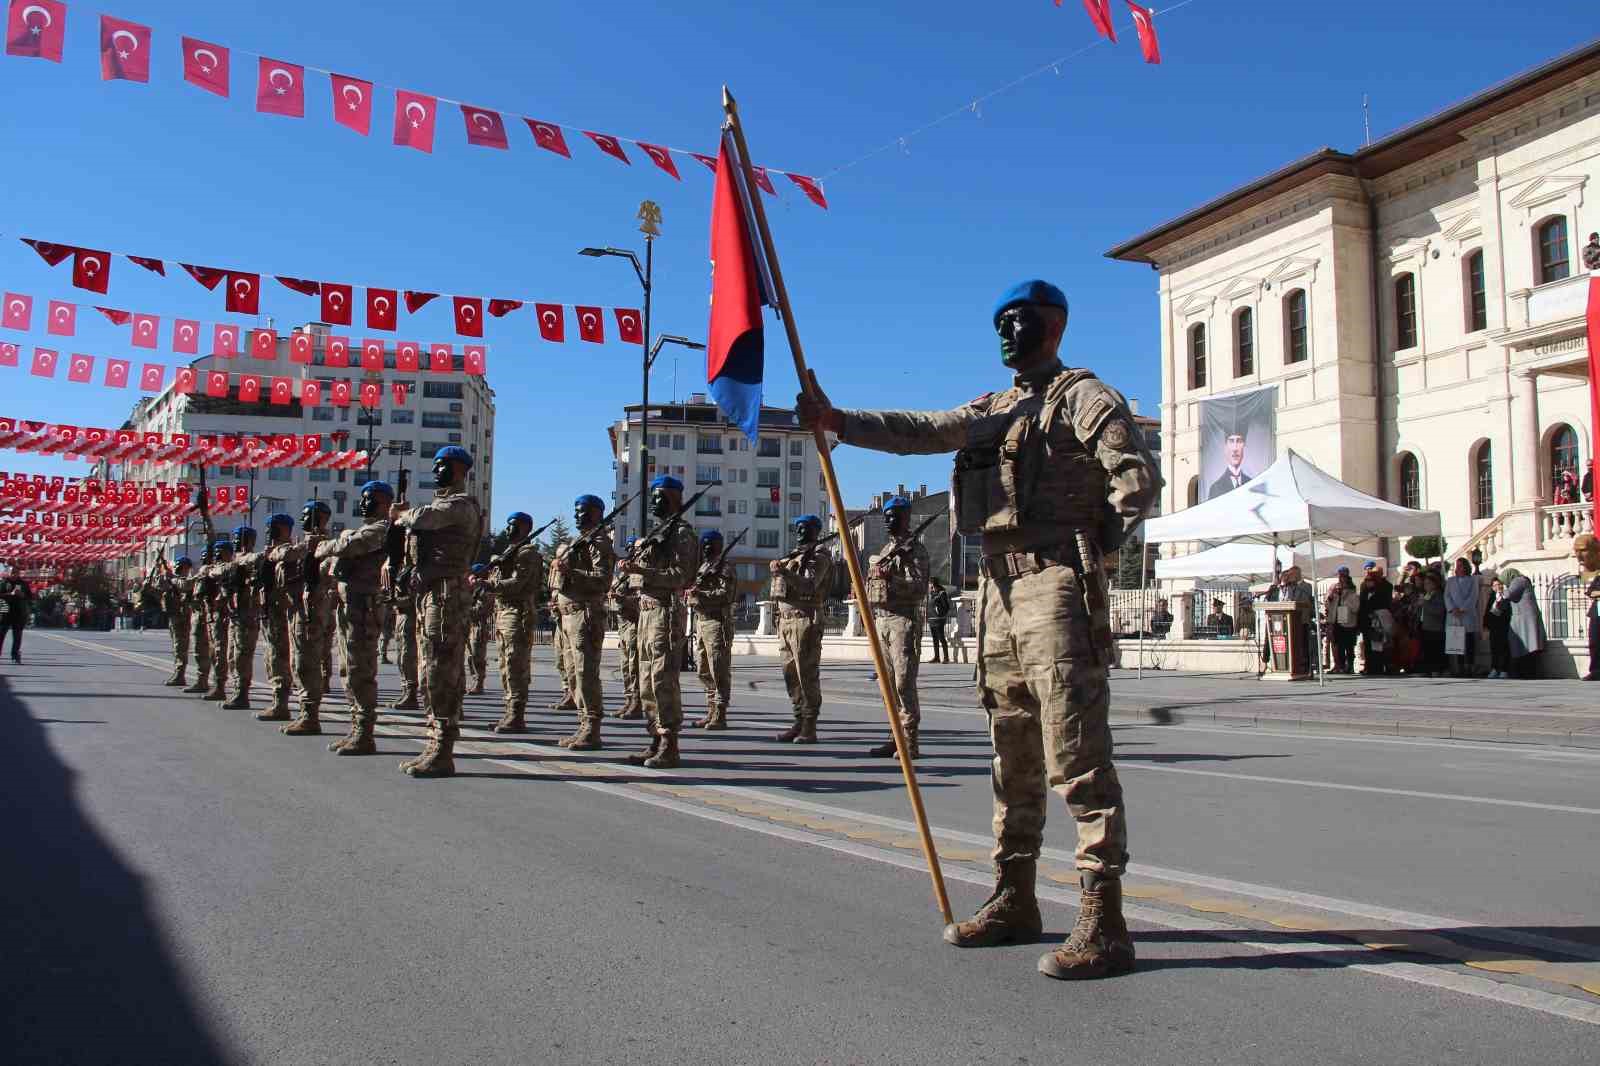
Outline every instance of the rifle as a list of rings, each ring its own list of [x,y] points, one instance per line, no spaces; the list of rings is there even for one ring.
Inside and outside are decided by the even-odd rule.
[[[750,527],[743,529],[734,539],[723,548],[716,567],[713,573],[720,576],[725,571],[733,550],[748,534]]]
[[[1089,536],[1083,531],[1077,529],[1074,533],[1074,542],[1079,557],[1078,582],[1088,616],[1091,644],[1103,663],[1109,665],[1114,659],[1113,637],[1110,630],[1104,572],[1097,562],[1090,545]]]
[[[666,538],[698,501],[713,488],[721,486],[722,482],[714,481],[705,486],[684,502],[672,516],[650,533],[640,538],[636,543],[628,558],[631,559],[643,553],[645,549],[654,547],[665,542]]]
[[[893,560],[916,544],[920,535],[934,523],[939,517],[945,517],[945,512],[935,512],[913,530],[905,540],[889,549],[878,561],[878,566],[882,566]]]

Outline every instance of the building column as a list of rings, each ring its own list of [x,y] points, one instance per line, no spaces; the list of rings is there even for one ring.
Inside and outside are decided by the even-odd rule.
[[[1513,498],[1518,505],[1532,505],[1542,498],[1542,490],[1539,481],[1539,423],[1536,373],[1531,370],[1518,369],[1512,371],[1512,424],[1510,466],[1513,478]]]

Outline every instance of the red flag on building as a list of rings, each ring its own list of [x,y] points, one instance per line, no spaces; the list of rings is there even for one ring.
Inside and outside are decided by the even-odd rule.
[[[134,313],[132,321],[131,342],[132,346],[150,349],[157,348],[159,333],[159,317],[143,313]]]
[[[163,387],[165,367],[161,364],[155,363],[146,363],[142,367],[140,384],[141,390],[159,393]]]
[[[198,353],[199,322],[192,320],[179,319],[174,322],[172,347],[175,353],[194,355]]]
[[[340,379],[331,383],[331,401],[334,406],[349,407],[351,395],[351,384],[348,380]]]
[[[300,383],[300,398],[302,406],[309,407],[321,405],[321,383],[314,380],[305,380]]]
[[[564,342],[564,305],[536,303],[535,307],[542,338],[547,341]]]
[[[258,64],[257,105],[258,112],[297,118],[304,117],[304,71],[301,66],[260,56]]]
[[[197,372],[193,367],[177,367],[174,372],[174,391],[183,394],[192,394],[196,388]],[[178,443],[175,438],[174,443]]]
[[[277,336],[275,330],[263,330],[254,331],[251,338],[251,354],[253,358],[260,360],[275,360],[277,349]]]
[[[101,14],[100,27],[101,67],[103,80],[129,80],[139,82],[149,82],[151,32],[149,27]]]
[[[457,296],[453,298],[455,326],[458,335],[470,337],[482,337],[483,333],[483,301],[479,298]]]
[[[204,90],[223,97],[230,96],[230,53],[226,47],[183,36],[184,80]]]
[[[323,283],[320,288],[322,319],[330,324],[343,325],[352,325],[353,286],[330,283]]]
[[[76,287],[101,294],[107,293],[110,271],[110,255],[105,252],[79,248],[75,252],[75,257],[72,283]]]
[[[396,347],[396,370],[414,372],[419,369],[420,349],[418,344],[414,342],[399,342]]]
[[[71,357],[69,367],[68,380],[75,383],[87,383],[91,380],[94,357],[89,355],[74,353]]]
[[[226,324],[215,324],[213,334],[213,355],[229,358],[235,358],[239,352],[239,327]]]
[[[396,381],[391,383],[391,393],[394,406],[404,406],[407,398],[407,385],[403,382]]]
[[[674,162],[671,157],[670,150],[665,147],[644,142],[636,142],[639,146],[659,168],[674,178],[681,181],[681,176]]]
[[[430,154],[433,146],[436,113],[436,101],[434,97],[398,89],[396,93],[396,105],[393,143],[398,146],[408,147]]]
[[[52,300],[49,304],[48,309],[47,332],[52,335],[63,336],[71,336],[75,335],[76,305],[72,303]]]
[[[14,56],[40,58],[60,63],[62,57],[66,16],[66,5],[55,0],[10,0],[6,37],[6,54]]]
[[[597,307],[579,305],[574,307],[574,312],[578,322],[580,335],[582,340],[594,343],[604,343],[604,333],[602,309]]]
[[[325,364],[330,367],[347,367],[349,363],[349,338],[342,336],[329,336],[325,343]]]
[[[299,331],[292,333],[289,351],[289,362],[309,365],[313,361],[314,353],[314,338],[312,334]]]
[[[206,395],[212,397],[224,397],[228,394],[229,374],[224,371],[211,371],[206,373]]]
[[[519,300],[497,299],[491,299],[488,303],[487,310],[492,317],[500,318],[523,307],[523,301]]]
[[[370,135],[373,86],[371,82],[336,74],[331,75],[333,116],[335,122],[364,136]]]
[[[447,344],[437,343],[432,345],[430,349],[429,368],[432,373],[447,373],[453,371],[453,354],[451,345]]]
[[[381,383],[376,381],[365,381],[360,384],[359,396],[360,405],[367,408],[375,408],[379,406],[382,400]]]
[[[1161,61],[1159,43],[1153,23],[1153,10],[1129,0],[1125,0],[1134,21],[1144,59],[1148,63],[1158,65]]]
[[[241,375],[239,385],[238,398],[241,402],[250,403],[258,403],[260,399],[261,383],[261,376],[251,374],[249,375]]]
[[[1099,34],[1113,42],[1117,40],[1111,13],[1109,0],[1083,0],[1084,6],[1092,23]],[[1059,7],[1060,0],[1056,0]]]
[[[486,348],[481,345],[465,345],[463,351],[463,369],[467,374],[482,376],[486,371]]]
[[[530,118],[525,118],[538,146],[570,159],[570,153],[561,126],[543,122]]]
[[[368,328],[392,331],[396,328],[397,316],[397,302],[398,295],[395,290],[367,288],[367,324]]]
[[[103,381],[105,385],[111,387],[124,388],[128,385],[129,360],[108,358]]]
[[[631,162],[627,157],[618,139],[609,135],[588,131],[582,131],[584,135],[590,138],[602,152],[615,158],[631,166]]]
[[[30,328],[32,304],[32,297],[28,295],[5,292],[3,311],[0,311],[0,326],[15,330],[26,331]]]
[[[507,132],[502,117],[496,112],[463,104],[461,108],[466,128],[468,144],[507,150],[509,145]]]
[[[252,315],[259,314],[259,298],[260,280],[258,274],[231,272],[228,275],[225,309],[230,312]]]
[[[369,339],[363,342],[360,354],[360,365],[362,369],[372,371],[381,371],[384,367],[384,346],[382,341]]]
[[[293,394],[293,387],[291,379],[286,377],[273,377],[270,388],[270,402],[274,405],[287,405],[292,402]]]
[[[618,327],[620,338],[624,343],[637,344],[642,342],[643,338],[640,315],[636,309],[616,308],[614,312]]]

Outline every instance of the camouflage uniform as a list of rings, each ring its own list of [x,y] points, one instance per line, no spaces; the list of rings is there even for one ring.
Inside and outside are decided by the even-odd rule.
[[[194,682],[182,691],[203,695],[208,691],[211,662],[211,643],[210,604],[206,594],[203,575],[206,567],[200,567],[192,571],[191,575],[182,581],[184,601],[188,609],[191,629],[190,644],[193,650],[197,674]]]
[[[319,558],[320,571],[317,588],[322,592],[316,599],[321,629],[323,633],[321,669],[321,690],[324,697],[332,690],[333,662],[335,646],[343,641],[342,610],[338,593],[337,579],[334,573],[336,560]]]
[[[484,584],[480,584],[473,590],[470,611],[470,626],[468,663],[471,682],[471,693],[483,693],[487,670],[487,647],[490,635],[495,627],[496,609],[494,592]]]
[[[771,584],[771,596],[777,603],[779,633],[784,676],[794,715],[794,728],[779,735],[779,739],[814,744],[822,699],[820,684],[820,667],[823,630],[821,610],[832,579],[833,561],[827,547],[813,546],[799,548],[778,560]]]
[[[188,600],[188,579],[180,578],[168,573],[159,580],[157,587],[161,608],[167,618],[173,653],[174,670],[164,684],[175,687],[184,686],[189,654],[191,621]]]
[[[900,707],[900,719],[910,754],[917,755],[920,715],[917,682],[924,622],[922,612],[926,598],[931,565],[928,551],[920,538],[894,537],[870,562],[868,568],[867,593]],[[883,755],[894,754],[892,741]]]
[[[237,554],[234,561],[225,568],[224,593],[227,597],[231,616],[229,653],[235,685],[235,696],[225,706],[231,709],[248,709],[250,691],[253,680],[255,654],[261,631],[261,615],[255,578],[257,563],[262,557],[258,552]]]
[[[388,599],[382,605],[382,627],[380,649],[380,662],[386,664],[391,662],[390,650],[396,627],[396,609],[392,599]]]
[[[418,681],[430,730],[429,746],[421,756],[401,765],[412,776],[447,776],[454,773],[453,748],[459,732],[465,686],[465,653],[467,629],[466,573],[478,549],[483,520],[481,505],[458,484],[437,488],[430,504],[403,512],[396,521],[411,531],[416,544],[416,575],[420,670]]]
[[[1066,369],[1054,358],[1045,368],[1015,376],[1013,387],[948,412],[841,411],[841,441],[900,454],[959,451],[954,499],[960,531],[983,534],[978,620],[978,686],[992,738],[996,891],[974,919],[946,929],[946,940],[966,946],[1037,935],[1038,914],[1033,885],[1050,787],[1060,794],[1077,824],[1076,866],[1084,873],[1085,906],[1066,947],[1041,959],[1040,969],[1054,976],[1095,976],[1133,966],[1133,950],[1121,918],[1119,878],[1128,862],[1126,820],[1120,783],[1113,765],[1106,666],[1109,626],[1103,605],[1089,613],[1078,569],[1101,566],[1100,558],[1080,559],[1076,535],[1084,534],[1094,555],[1116,548],[1155,503],[1160,480],[1121,396],[1086,371]],[[1059,972],[1066,960],[1075,960],[1077,972]]]
[[[595,750],[601,748],[601,723],[604,713],[600,668],[605,629],[605,601],[616,559],[609,539],[599,534],[559,547],[551,566],[550,583],[557,596],[556,604],[559,632],[564,635],[579,721],[578,731],[558,744],[576,750]]]
[[[496,732],[519,733],[525,730],[525,716],[531,678],[532,647],[537,620],[537,607],[544,569],[543,559],[537,545],[531,539],[507,551],[489,572],[487,583],[496,600],[496,634],[499,645],[499,666],[504,710],[501,720],[493,727]]]
[[[640,608],[638,630],[640,697],[653,739],[648,753],[630,759],[648,766],[676,764],[677,737],[682,725],[680,670],[686,633],[686,610],[680,593],[693,581],[699,562],[699,539],[686,522],[676,522],[664,540],[641,539],[634,561],[640,572],[631,575],[630,586],[638,595]]]
[[[699,568],[689,595],[689,602],[694,611],[698,656],[698,675],[706,693],[707,715],[694,724],[699,727],[715,730],[726,729],[726,714],[731,694],[731,654],[734,631],[733,612],[736,578],[719,554],[717,561],[705,563]]]
[[[611,583],[609,606],[617,621],[618,650],[624,695],[623,702],[617,716],[621,718],[633,718],[642,716],[642,706],[639,698],[638,675],[638,635],[639,601],[637,595],[630,586],[628,575],[619,571]]]
[[[554,710],[578,710],[576,695],[576,673],[568,635],[562,625],[558,601],[552,590],[547,607],[553,626],[552,638],[557,676],[563,691],[560,699],[549,706]]]
[[[213,563],[204,568],[207,579],[208,614],[211,627],[210,637],[213,663],[212,686],[203,698],[209,700],[224,701],[230,669],[230,632],[231,614],[229,604],[230,593],[226,583],[226,573],[231,563]]]
[[[346,737],[330,746],[330,750],[342,755],[372,754],[376,751],[373,738],[377,717],[377,687],[378,645],[381,629],[378,603],[389,520],[368,518],[360,525],[316,546],[316,557],[337,560],[334,570],[344,611],[341,634],[347,671],[346,690],[352,709],[350,730]]]
[[[312,733],[320,729],[320,704],[323,693],[323,649],[326,639],[321,620],[321,591],[320,571],[314,555],[315,547],[326,537],[311,532],[297,542],[273,546],[267,554],[275,570],[268,606],[269,673],[274,691],[274,706],[257,718],[280,721],[289,717],[287,705],[292,682],[298,681],[300,693],[300,716],[305,725],[286,727],[285,732]],[[308,589],[308,576],[317,579],[317,589]]]

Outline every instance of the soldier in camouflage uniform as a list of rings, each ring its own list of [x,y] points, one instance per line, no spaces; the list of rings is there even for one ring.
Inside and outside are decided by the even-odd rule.
[[[576,689],[576,676],[567,633],[561,624],[558,599],[552,586],[546,608],[552,624],[552,638],[557,676],[562,690],[562,695],[558,700],[548,705],[552,711],[577,710]]]
[[[376,479],[361,487],[356,513],[364,523],[316,546],[317,558],[338,560],[334,569],[347,618],[342,634],[347,672],[347,694],[352,707],[348,734],[328,747],[338,755],[376,754],[378,644],[382,626],[378,605],[394,491],[388,483]]]
[[[322,690],[324,697],[332,692],[333,665],[335,646],[341,644],[343,610],[337,591],[337,578],[334,572],[338,560],[322,559],[318,564],[321,568],[318,587],[326,591],[317,601],[321,614],[321,624],[326,637],[322,645]],[[342,663],[338,674],[343,679],[345,672]]]
[[[409,575],[415,563],[413,554],[414,546],[408,537],[403,553],[405,565],[400,575],[389,574],[389,594],[392,601],[395,617],[394,630],[398,648],[396,656],[402,683],[401,695],[388,706],[395,710],[418,710],[421,706],[418,697],[418,679],[417,605],[416,596],[410,589]],[[409,506],[409,501],[403,498],[398,503],[402,506]]]
[[[793,523],[797,547],[792,552],[770,563],[772,598],[777,602],[778,622],[784,678],[793,709],[794,725],[776,736],[776,741],[810,745],[817,742],[816,727],[821,705],[820,666],[823,629],[822,607],[832,581],[833,564],[830,552],[819,545],[822,523],[816,515],[801,515]]]
[[[191,620],[189,606],[190,577],[193,567],[192,560],[186,556],[178,558],[174,570],[168,571],[162,576],[157,585],[161,608],[167,619],[173,649],[174,671],[163,684],[172,687],[184,687],[189,656]]]
[[[270,515],[267,526],[268,540],[251,567],[251,578],[254,584],[260,620],[260,632],[266,639],[265,665],[272,698],[271,706],[254,717],[262,721],[288,721],[290,717],[288,702],[292,684],[290,668],[289,624],[287,606],[279,590],[280,570],[273,553],[290,543],[294,521],[291,515],[281,513]]]
[[[249,526],[239,526],[233,532],[234,559],[224,572],[223,583],[231,617],[229,654],[235,686],[235,697],[222,704],[223,709],[250,709],[249,696],[253,680],[254,660],[261,629],[260,592],[256,582],[258,564],[263,562],[262,557],[254,551],[258,532]]]
[[[202,698],[210,701],[222,702],[227,699],[226,687],[230,669],[230,644],[231,614],[229,602],[230,592],[226,580],[233,558],[233,548],[230,539],[219,539],[213,547],[213,563],[202,571],[207,579],[204,583],[208,604],[208,615],[211,626],[210,634],[213,664],[212,685]]]
[[[380,649],[380,663],[385,664],[391,663],[390,650],[395,631],[396,615],[393,599],[386,598],[382,605],[382,627]]]
[[[706,694],[707,714],[693,723],[695,727],[711,730],[727,729],[726,715],[731,693],[731,655],[734,629],[733,608],[736,580],[723,559],[723,536],[718,530],[708,530],[699,536],[702,561],[689,594],[689,602],[694,611],[698,656],[698,674]]]
[[[208,691],[211,666],[210,619],[210,608],[205,576],[211,562],[213,549],[208,543],[203,549],[200,568],[191,572],[184,583],[185,601],[188,607],[191,621],[191,641],[197,672],[195,681],[180,691],[202,696]]]
[[[624,694],[622,706],[615,715],[626,720],[644,716],[638,688],[638,634],[639,600],[630,583],[630,576],[622,569],[620,560],[610,588],[609,610],[616,616],[619,661]],[[629,537],[624,547],[626,555],[631,553],[637,541],[637,537]]]
[[[899,703],[900,719],[910,757],[917,758],[920,712],[917,685],[924,620],[922,613],[927,594],[931,566],[928,552],[920,538],[910,535],[911,504],[904,496],[895,496],[884,504],[883,515],[889,537],[884,548],[870,560],[866,573],[868,598]],[[897,757],[894,739],[870,749],[869,756]]]
[[[454,774],[453,747],[459,734],[465,685],[465,659],[468,606],[465,581],[471,561],[478,549],[483,523],[482,507],[466,491],[467,476],[473,464],[472,456],[462,447],[448,446],[436,452],[433,470],[437,487],[431,503],[405,511],[394,520],[409,531],[416,542],[416,586],[419,623],[419,683],[431,735],[423,754],[402,764],[403,771],[413,777],[446,777]]]
[[[492,562],[487,583],[497,603],[496,630],[504,712],[493,729],[497,733],[522,733],[526,731],[525,716],[531,678],[532,645],[537,621],[537,607],[544,567],[542,555],[530,537],[534,522],[528,513],[517,511],[508,517],[505,533],[509,542],[503,552]]]
[[[471,567],[469,582],[471,599],[468,665],[471,686],[468,694],[482,694],[485,690],[485,683],[487,671],[487,648],[490,634],[495,626],[495,595],[486,582],[488,568],[485,564],[477,563]]]
[[[796,411],[803,425],[837,432],[843,443],[903,454],[958,451],[953,498],[959,532],[983,535],[978,624],[978,687],[989,721],[995,755],[993,772],[996,884],[992,895],[971,919],[946,927],[945,940],[962,947],[1034,940],[1042,930],[1034,882],[1050,784],[1061,795],[1077,824],[1076,862],[1083,886],[1079,918],[1066,943],[1039,960],[1040,971],[1056,979],[1100,977],[1132,970],[1135,954],[1121,909],[1120,879],[1128,859],[1125,809],[1112,755],[1106,664],[1110,651],[1100,554],[1115,549],[1155,503],[1160,479],[1121,395],[1087,371],[1063,367],[1057,353],[1067,320],[1067,303],[1059,288],[1030,280],[1005,293],[993,311],[1003,363],[1014,372],[1013,387],[946,412],[835,410],[812,377]]]
[[[640,695],[652,740],[646,751],[627,757],[630,763],[655,768],[676,768],[680,759],[678,736],[683,721],[679,675],[686,632],[685,607],[680,593],[692,582],[699,563],[698,541],[692,528],[681,519],[683,486],[681,480],[664,474],[651,481],[650,512],[662,525],[640,541],[622,566],[630,576],[630,585],[639,597],[640,611],[638,631]]]
[[[605,599],[616,560],[607,532],[601,525],[605,509],[600,497],[584,494],[575,500],[574,517],[578,538],[558,549],[551,566],[550,583],[557,596],[557,625],[565,636],[579,720],[577,732],[557,743],[572,750],[597,750],[602,747],[601,724],[604,713],[600,669],[605,629]]]
[[[271,556],[277,567],[277,585],[289,622],[289,636],[293,651],[292,663],[300,694],[299,717],[281,730],[287,735],[320,735],[320,706],[327,680],[325,647],[329,639],[329,602],[336,593],[333,580],[324,574],[323,565],[316,557],[316,550],[326,539],[331,510],[324,501],[313,499],[306,502],[301,519],[303,535],[300,541],[272,549]]]

